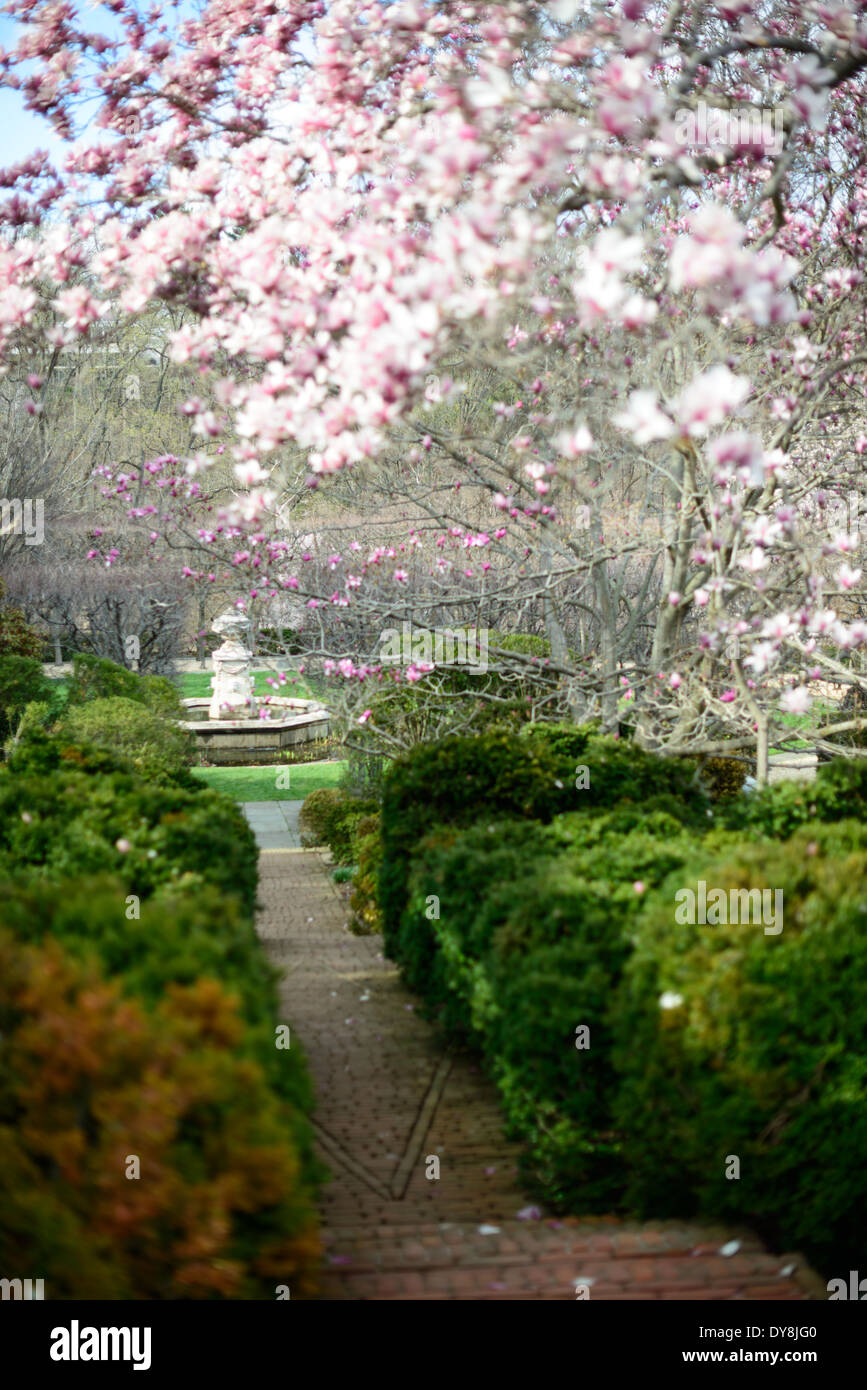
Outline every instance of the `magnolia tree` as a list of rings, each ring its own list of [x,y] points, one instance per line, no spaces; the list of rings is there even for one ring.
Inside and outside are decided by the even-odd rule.
[[[395,678],[378,659],[377,637],[395,616],[479,626],[499,603],[536,614],[550,641],[549,675],[563,709],[616,726],[626,699],[630,724],[646,745],[677,752],[757,748],[760,780],[786,714],[802,716],[798,733],[829,749],[854,723],[822,713],[824,682],[866,688],[862,573],[858,563],[867,355],[862,257],[867,221],[864,97],[867,4],[575,0],[490,4],[363,0],[215,0],[186,21],[172,7],[8,2],[20,36],[0,60],[1,79],[50,122],[66,153],[54,162],[43,151],[4,172],[0,353],[6,362],[38,331],[55,350],[85,338],[109,317],[176,313],[166,349],[191,383],[181,403],[199,446],[103,472],[103,493],[147,529],[153,555],[197,588],[233,580],[239,606],[280,616],[288,599],[315,617],[322,653],[345,679],[367,723],[367,684]],[[323,502],[349,478],[366,521],[365,489],[380,489],[390,506],[384,539],[331,548],[308,542],[311,491]],[[92,548],[95,563],[124,564],[106,523]],[[230,458],[235,494],[221,503],[208,479]],[[500,655],[507,671],[533,658]],[[410,662],[403,681],[431,675]]]

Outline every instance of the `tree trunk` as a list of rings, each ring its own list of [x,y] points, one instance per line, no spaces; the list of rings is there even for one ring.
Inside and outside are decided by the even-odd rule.
[[[757,769],[756,780],[759,788],[768,784],[769,764],[768,725],[769,721],[767,713],[761,713],[757,720],[758,727],[757,734]]]
[[[608,575],[607,563],[601,562],[594,566],[593,575],[600,625],[599,653],[602,681],[601,710],[603,731],[611,733],[618,731],[617,647],[615,619]]]
[[[207,653],[206,634],[204,629],[205,611],[204,601],[200,600],[198,606],[198,615],[196,647],[197,647],[197,659],[201,668],[205,670]]]

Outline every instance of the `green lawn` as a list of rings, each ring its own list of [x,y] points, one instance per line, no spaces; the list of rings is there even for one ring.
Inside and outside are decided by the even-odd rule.
[[[307,764],[239,767],[196,767],[191,770],[210,786],[224,792],[239,802],[302,799],[312,791],[322,787],[336,787],[346,765],[342,760]],[[284,784],[288,778],[288,786],[277,786],[278,775]]]
[[[277,695],[302,699],[315,699],[320,698],[304,678],[287,672],[286,684],[269,687],[266,682],[269,675],[276,680],[272,671],[261,671],[254,674],[254,694],[258,696]],[[211,682],[212,671],[179,673],[174,679],[180,691],[181,699],[210,698],[212,693]]]
[[[785,740],[785,752],[795,752],[813,748],[812,741],[798,738],[797,730],[810,728],[817,724],[833,722],[834,718],[839,716],[839,705],[817,700],[815,700],[809,713],[803,716],[776,711],[774,720],[793,731],[791,737]]]

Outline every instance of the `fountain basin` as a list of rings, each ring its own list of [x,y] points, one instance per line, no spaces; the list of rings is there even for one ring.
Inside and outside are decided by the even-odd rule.
[[[199,758],[215,765],[265,764],[290,748],[329,736],[330,718],[328,709],[318,701],[275,697],[270,697],[267,708],[274,712],[270,718],[213,719],[209,717],[210,697],[181,700],[190,717],[181,722],[194,736]]]

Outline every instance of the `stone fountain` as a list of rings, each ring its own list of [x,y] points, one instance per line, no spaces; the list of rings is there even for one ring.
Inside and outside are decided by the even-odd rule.
[[[258,701],[254,694],[253,653],[247,616],[231,609],[214,620],[211,630],[224,638],[222,644],[213,655],[212,697],[182,700],[190,716],[183,724],[194,735],[200,759],[213,764],[259,764],[278,761],[286,750],[303,743],[327,737],[329,730],[329,711],[319,701],[273,696]]]

